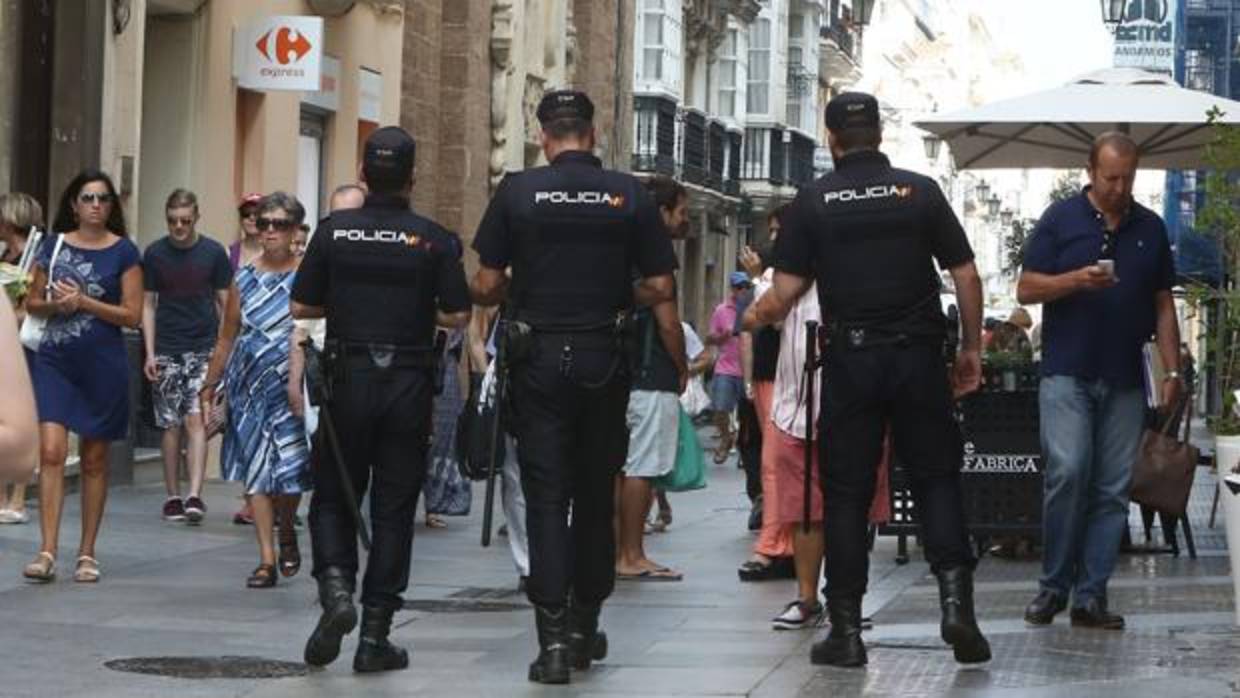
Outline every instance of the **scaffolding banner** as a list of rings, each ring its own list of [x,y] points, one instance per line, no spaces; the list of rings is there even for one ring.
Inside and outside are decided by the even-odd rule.
[[[1114,48],[1114,66],[1140,68],[1168,74],[1174,74],[1177,25],[1180,0],[1132,0],[1126,3],[1122,19],[1116,29]]]

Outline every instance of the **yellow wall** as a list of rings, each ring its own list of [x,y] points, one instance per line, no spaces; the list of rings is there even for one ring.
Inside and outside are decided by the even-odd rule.
[[[235,207],[239,196],[247,192],[296,191],[301,92],[268,92],[241,97],[232,74],[233,28],[260,15],[311,15],[305,0],[208,0],[195,17],[151,18],[148,27],[175,29],[182,36],[175,40],[163,34],[147,41],[143,131],[142,192],[139,198],[140,242],[144,245],[164,234],[162,204],[170,190],[181,185],[198,193],[202,217],[201,230],[228,244],[238,231]],[[325,52],[341,61],[338,111],[327,122],[323,189],[329,191],[338,184],[355,181],[357,168],[358,100],[358,69],[363,66],[381,73],[383,79],[382,124],[395,124],[399,117],[402,26],[401,14],[382,13],[360,2],[346,16],[325,20]],[[238,99],[244,99],[248,108],[244,119],[238,119]],[[160,105],[188,101],[184,108],[166,108]],[[250,125],[239,142],[239,122]]]

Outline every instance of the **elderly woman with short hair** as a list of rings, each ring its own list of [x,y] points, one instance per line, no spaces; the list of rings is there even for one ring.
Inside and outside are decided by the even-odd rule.
[[[248,503],[252,506],[261,562],[247,580],[248,588],[271,588],[277,581],[275,540],[273,534],[276,498],[300,494],[310,487],[309,458],[302,420],[292,413],[287,395],[291,333],[294,326],[290,311],[290,293],[298,262],[290,243],[306,212],[294,196],[278,191],[262,199],[257,208],[257,225],[263,252],[239,270],[229,290],[224,320],[210,364],[202,395],[205,411],[209,411],[222,378],[228,411],[221,453],[221,468],[225,479],[243,482]],[[285,547],[297,548],[292,522],[282,522],[281,558],[286,557]]]

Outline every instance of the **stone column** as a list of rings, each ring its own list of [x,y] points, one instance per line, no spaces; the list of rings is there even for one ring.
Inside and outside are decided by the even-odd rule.
[[[590,94],[596,106],[596,121],[599,151],[606,166],[626,171],[630,169],[633,146],[633,122],[634,114],[632,88],[634,76],[633,44],[636,21],[635,0],[573,0],[573,21],[576,31],[573,71],[574,85]]]

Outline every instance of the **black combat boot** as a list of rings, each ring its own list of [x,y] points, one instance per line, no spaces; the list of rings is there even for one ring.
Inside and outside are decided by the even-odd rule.
[[[569,610],[568,626],[569,630],[569,642],[573,668],[580,670],[589,670],[591,662],[604,659],[607,655],[608,645],[606,633],[598,630],[599,613],[601,609],[600,605],[591,605],[575,600]]]
[[[323,611],[316,627],[307,641],[304,651],[304,659],[307,664],[314,666],[326,666],[338,657],[342,639],[356,627],[358,621],[357,612],[352,600],[354,585],[349,575],[339,568],[329,567],[320,574],[318,580],[319,599]]]
[[[568,608],[552,609],[535,605],[537,633],[540,649],[539,655],[529,668],[528,681],[546,684],[569,684],[571,657],[568,632]]]
[[[404,669],[408,667],[408,654],[404,649],[391,644],[388,640],[394,610],[363,605],[360,636],[353,666],[355,672],[366,673]]]
[[[827,637],[812,646],[811,655],[811,664],[843,667],[863,667],[867,662],[865,646],[861,638],[861,598],[828,599],[828,614],[831,627]]]
[[[943,641],[952,646],[957,662],[967,664],[987,662],[991,659],[990,647],[977,624],[974,609],[972,571],[965,566],[934,573],[938,580],[942,615],[941,634]]]

